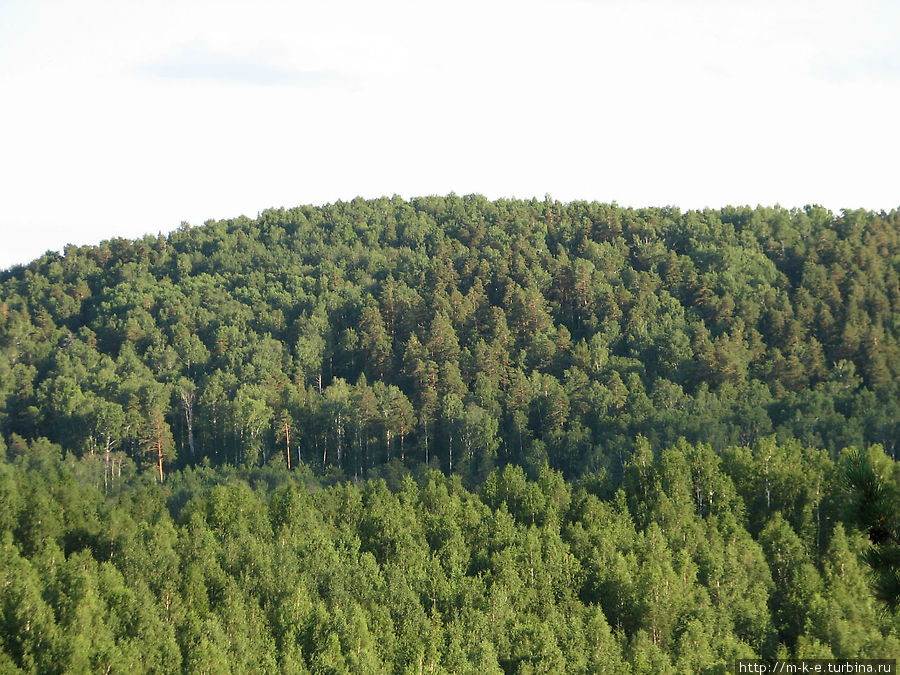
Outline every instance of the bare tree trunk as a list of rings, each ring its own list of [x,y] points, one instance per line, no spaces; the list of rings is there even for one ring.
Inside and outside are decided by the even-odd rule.
[[[286,455],[287,467],[289,471],[291,468],[290,445],[290,425],[286,419],[284,423],[284,427],[286,442]]]
[[[163,445],[161,435],[161,431],[159,436],[156,442],[157,456],[158,462],[158,467],[160,483],[162,483],[164,479],[163,466]]]
[[[193,429],[194,413],[194,406],[196,399],[196,391],[183,389],[180,393],[183,406],[187,429],[189,450],[192,458],[195,454],[195,449]]]

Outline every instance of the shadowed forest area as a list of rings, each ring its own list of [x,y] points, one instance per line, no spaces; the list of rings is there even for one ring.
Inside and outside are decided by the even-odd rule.
[[[897,580],[900,407],[900,212],[832,212],[819,208],[633,209],[598,203],[449,197],[395,198],[302,207],[179,229],[170,235],[67,249],[0,273],[0,669],[4,672],[730,672],[736,657],[895,657],[900,653]]]

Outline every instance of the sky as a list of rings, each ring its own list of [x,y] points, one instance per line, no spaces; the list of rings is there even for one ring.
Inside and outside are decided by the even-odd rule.
[[[133,238],[265,210],[365,197],[479,193],[489,197],[585,199],[638,207],[672,205],[685,209],[747,204],[888,210],[900,207],[900,3],[893,0],[473,0],[290,1],[266,0],[0,0],[0,269],[28,262],[46,251],[118,237]]]

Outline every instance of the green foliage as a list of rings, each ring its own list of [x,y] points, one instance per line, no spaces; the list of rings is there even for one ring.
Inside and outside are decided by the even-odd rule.
[[[544,461],[570,478],[603,468],[621,473],[630,440],[642,434],[656,451],[683,437],[721,451],[730,445],[751,446],[769,436],[827,450],[833,461],[844,446],[880,443],[893,456],[900,426],[900,239],[897,212],[832,214],[821,209],[737,208],[682,213],[673,208],[636,210],[601,204],[498,200],[450,195],[404,201],[396,197],[266,211],[256,219],[236,218],[133,242],[117,239],[92,247],[73,247],[0,275],[0,436],[46,437],[78,455],[103,453],[110,469],[124,458],[159,469],[159,452],[146,454],[150,436],[164,441],[163,470],[200,462],[263,464],[278,453],[296,469],[301,460],[337,475],[366,476],[400,454],[402,463],[441,466],[477,486],[497,463],[521,462],[535,475]],[[346,387],[347,399],[364,403],[358,415],[336,417],[333,386]],[[379,403],[367,408],[368,387]]]
[[[900,605],[900,484],[895,463],[886,457],[879,446],[873,446],[865,454],[851,447],[842,458],[844,482],[852,497],[849,507],[851,521],[865,530],[872,545],[866,552],[866,559],[876,574],[875,586],[878,597],[896,610]]]
[[[6,506],[0,536],[0,663],[11,672],[420,672],[727,672],[735,658],[793,656],[882,657],[900,646],[896,611],[870,593],[860,555],[867,543],[850,522],[824,525],[822,551],[801,536],[803,507],[752,509],[734,486],[746,474],[763,476],[775,457],[794,450],[765,442],[760,450],[720,462],[708,446],[681,442],[656,457],[644,439],[637,443],[621,484],[599,474],[576,488],[546,464],[533,482],[516,465],[490,471],[476,494],[466,490],[459,477],[432,471],[417,481],[407,473],[390,490],[385,480],[322,485],[307,468],[289,470],[278,458],[265,468],[175,470],[162,484],[148,471],[123,477],[112,493],[87,470],[91,457],[62,459],[58,448],[45,441],[26,444],[11,461],[0,462],[0,491]],[[816,466],[816,454],[802,451],[796,457],[802,476]]]
[[[805,208],[631,209],[598,203],[506,200],[453,195],[406,200],[396,197],[275,210],[134,241],[118,239],[50,255],[0,274],[0,670],[15,672],[725,672],[736,657],[881,655],[897,653],[898,526],[896,454],[900,423],[900,215]]]

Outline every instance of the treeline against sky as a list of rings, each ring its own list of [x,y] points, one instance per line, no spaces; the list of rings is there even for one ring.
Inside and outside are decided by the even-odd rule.
[[[112,240],[97,246],[70,248],[0,274],[0,430],[5,443],[45,437],[78,456],[106,454],[107,482],[127,462],[164,472],[200,462],[257,465],[277,457],[296,468],[301,463],[335,478],[371,476],[391,461],[459,474],[467,485],[478,485],[494,466],[518,462],[534,474],[545,462],[569,478],[604,469],[619,476],[639,434],[657,450],[684,438],[720,450],[730,445],[751,445],[769,436],[827,450],[833,460],[843,446],[879,443],[893,458],[900,430],[900,213],[847,212],[837,217],[824,209],[738,208],[681,213],[675,208],[637,210],[599,203],[501,200],[452,196],[403,200],[398,197],[264,212],[257,219],[237,218],[136,241]]]
[[[900,654],[900,543],[898,445],[900,432],[900,213],[734,208],[682,213],[674,208],[636,210],[595,203],[450,197],[396,198],[290,209],[180,229],[170,235],[67,249],[0,273],[0,672],[184,672],[633,673],[730,672],[736,657],[890,657]]]

